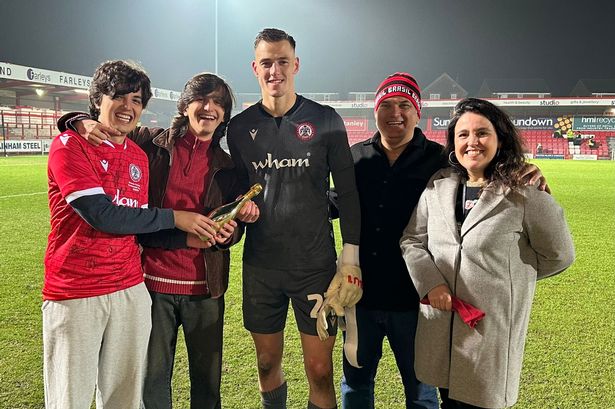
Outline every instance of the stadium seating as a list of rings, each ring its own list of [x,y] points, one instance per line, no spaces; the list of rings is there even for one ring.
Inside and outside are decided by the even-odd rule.
[[[542,154],[562,155],[567,156],[569,153],[567,140],[563,138],[554,138],[551,130],[521,130],[521,135],[523,139],[525,151],[537,155],[537,148],[539,144],[542,146]]]
[[[580,146],[571,147],[568,140],[564,138],[554,138],[551,130],[522,130],[521,135],[523,139],[525,151],[534,155],[538,153],[536,149],[539,143],[542,147],[542,154],[549,155],[562,155],[566,158],[570,158],[573,154],[587,154],[596,155],[600,158],[609,158],[609,153],[606,138],[606,133],[595,133],[594,141],[597,143],[598,147],[594,149],[589,148],[585,139]],[[424,132],[427,138],[443,145],[446,144],[446,130],[428,130]]]
[[[48,139],[57,134],[56,124],[57,120],[65,112],[60,112],[44,109],[39,109],[27,106],[20,106],[14,108],[0,107],[5,128],[5,137],[10,140],[37,139]]]
[[[572,155],[595,155],[602,160],[610,158],[608,138],[615,138],[615,131],[588,131],[581,142],[576,144],[570,142],[565,138],[554,138],[552,129],[539,130],[533,129],[522,129],[521,133],[524,143],[525,152],[535,155],[540,154],[537,149],[540,143],[542,155],[562,155],[566,158],[572,158]],[[18,140],[49,139],[57,133],[56,125],[57,119],[66,112],[24,106],[10,107],[0,106],[0,110],[3,114],[4,135],[7,140]],[[369,129],[363,130],[348,130],[348,140],[350,145],[363,141],[373,136],[374,131]],[[446,129],[431,129],[429,122],[424,132],[427,138],[443,145],[446,145]],[[589,148],[586,135],[593,135],[594,147]]]
[[[361,142],[373,136],[373,132],[369,131],[363,131],[359,132],[348,132],[348,139],[349,143],[351,146],[359,142]]]
[[[442,145],[446,145],[446,130],[427,130],[423,132],[427,138]]]

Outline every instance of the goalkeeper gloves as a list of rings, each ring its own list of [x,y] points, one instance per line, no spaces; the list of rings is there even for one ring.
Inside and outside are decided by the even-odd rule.
[[[354,306],[360,299],[363,292],[361,271],[359,267],[359,250],[358,246],[349,244],[344,244],[338,262],[337,270],[325,294],[325,299],[318,313],[317,321],[316,325],[319,338],[324,341],[328,338],[329,316],[334,314],[338,317],[344,316],[344,308]],[[339,320],[340,328],[344,324],[344,320]],[[332,319],[330,325],[334,325],[336,319]]]
[[[319,311],[316,324],[317,333],[321,341],[326,340],[329,336],[328,330],[329,326],[329,316],[332,316],[331,325],[335,325],[335,316],[340,317],[344,316],[344,309],[339,302],[338,295],[336,294],[329,296],[326,292],[324,301]]]
[[[363,294],[362,285],[362,278],[361,271],[359,267],[359,246],[345,243],[338,259],[338,264],[336,276],[341,276],[341,282],[339,286],[339,300],[342,306],[347,307],[352,307],[359,301]],[[331,291],[331,286],[336,280],[335,276],[327,292]]]

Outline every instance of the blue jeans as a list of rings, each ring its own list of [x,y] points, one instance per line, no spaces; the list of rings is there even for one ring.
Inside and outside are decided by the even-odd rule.
[[[172,408],[171,384],[178,331],[180,324],[183,328],[187,351],[190,381],[190,407],[194,409],[198,408],[215,409],[221,408],[220,386],[221,382],[222,347],[224,305],[224,297],[213,299],[205,296],[164,294],[150,291],[152,302],[152,328],[147,356],[147,363],[143,393],[143,405],[145,409],[168,409]]]
[[[349,340],[357,343],[357,360],[361,368],[353,367],[348,361],[344,353],[343,374],[341,385],[341,400],[343,409],[374,409],[374,380],[376,375],[378,364],[382,356],[382,348],[384,337],[386,336],[393,352],[402,378],[406,401],[406,408],[418,408],[439,409],[436,388],[422,383],[417,380],[414,370],[414,342],[418,316],[418,310],[397,312],[374,310],[369,310],[357,305],[355,319],[349,314],[346,321],[347,329],[344,333],[345,343],[349,334],[354,334],[352,326],[356,326],[357,340]]]

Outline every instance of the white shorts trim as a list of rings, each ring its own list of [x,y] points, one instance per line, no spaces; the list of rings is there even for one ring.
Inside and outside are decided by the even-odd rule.
[[[144,274],[144,278],[154,281],[166,283],[170,284],[185,285],[201,285],[208,284],[206,280],[191,281],[183,280],[177,280],[159,277],[153,276],[146,274]]]

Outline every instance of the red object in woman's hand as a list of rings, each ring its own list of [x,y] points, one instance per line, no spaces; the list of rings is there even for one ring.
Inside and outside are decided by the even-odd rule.
[[[481,310],[466,302],[452,295],[452,310],[457,312],[464,323],[466,323],[470,328],[474,328],[480,320],[481,320],[485,317],[485,313]],[[421,300],[421,303],[427,305],[431,305],[427,297],[426,297]]]

